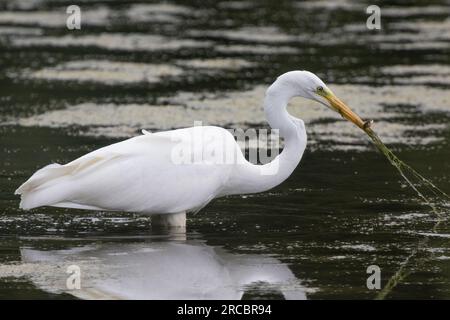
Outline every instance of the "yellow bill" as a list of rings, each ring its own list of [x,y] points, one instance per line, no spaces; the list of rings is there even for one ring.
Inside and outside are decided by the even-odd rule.
[[[364,121],[354,112],[343,102],[339,99],[328,89],[321,89],[323,90],[318,90],[317,94],[318,94],[324,98],[328,101],[331,108],[335,111],[339,113],[345,119],[353,123],[366,132],[370,127],[373,122],[372,120]]]

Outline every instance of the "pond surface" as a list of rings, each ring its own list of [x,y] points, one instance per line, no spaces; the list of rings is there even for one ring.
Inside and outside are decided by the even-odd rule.
[[[129,213],[95,212],[44,207],[25,212],[18,208],[19,200],[13,191],[37,169],[52,162],[65,163],[83,154],[116,141],[138,134],[141,128],[156,131],[193,125],[194,120],[225,127],[266,128],[262,106],[265,88],[281,73],[302,68],[318,74],[340,98],[365,119],[374,119],[376,133],[404,160],[448,193],[450,189],[450,5],[447,0],[419,1],[406,7],[401,1],[381,1],[382,30],[367,30],[365,7],[378,2],[350,1],[191,1],[189,6],[175,1],[162,4],[133,1],[77,1],[82,9],[82,30],[69,31],[65,26],[66,8],[73,1],[57,0],[16,0],[0,2],[0,298],[203,298],[346,299],[374,299],[381,293],[366,287],[368,265],[380,266],[382,287],[404,265],[400,282],[382,294],[388,299],[450,298],[450,228],[447,208],[442,208],[445,218],[433,233],[438,218],[416,196],[361,132],[324,107],[299,99],[291,102],[290,113],[305,120],[308,134],[308,148],[298,168],[285,183],[264,194],[228,197],[215,200],[196,215],[189,215],[186,235],[151,229],[150,218]],[[71,265],[81,266],[82,290],[66,290],[67,269]]]

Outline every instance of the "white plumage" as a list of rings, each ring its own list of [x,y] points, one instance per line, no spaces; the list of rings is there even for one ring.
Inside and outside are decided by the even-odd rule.
[[[172,161],[172,149],[184,141],[173,141],[174,136],[189,137],[193,127],[171,131],[141,135],[91,152],[65,165],[52,164],[38,171],[15,192],[22,195],[21,208],[26,209],[47,205],[72,208],[99,210],[129,211],[143,213],[177,213],[189,210],[195,210],[203,206],[218,194],[222,186],[229,176],[230,168],[207,163],[209,159],[204,159],[204,163],[196,164],[179,164]],[[222,128],[208,127],[211,129],[223,131],[232,140],[231,134]]]
[[[147,133],[91,152],[65,165],[51,164],[39,170],[15,191],[21,195],[21,208],[30,209],[41,206],[48,206],[96,210],[125,211],[147,214],[170,215],[199,210],[216,197],[228,195],[261,192],[274,187],[287,179],[299,163],[306,145],[306,133],[303,121],[289,115],[286,109],[287,103],[292,97],[299,96],[318,101],[338,112],[362,128],[362,120],[336,98],[318,77],[308,71],[293,71],[282,75],[267,89],[264,106],[267,119],[272,128],[278,129],[285,142],[284,151],[270,163],[263,165],[255,165],[246,161],[238,145],[229,131],[219,127],[195,127],[155,133]],[[220,150],[226,158],[231,154],[235,161],[230,162],[218,160],[217,152],[213,154],[209,150]],[[186,150],[189,151],[190,162],[178,161],[182,153],[186,160]],[[175,219],[167,224],[183,224],[183,220]]]

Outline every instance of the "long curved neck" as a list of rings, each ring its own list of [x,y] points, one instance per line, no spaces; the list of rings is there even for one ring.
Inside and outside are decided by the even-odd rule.
[[[262,165],[255,165],[248,162],[244,165],[240,165],[236,173],[233,177],[233,194],[256,193],[268,190],[278,185],[288,178],[297,166],[301,159],[306,146],[306,132],[304,126],[303,121],[290,116],[286,109],[290,99],[296,95],[295,89],[286,84],[277,80],[267,90],[264,102],[265,115],[272,129],[278,129],[280,136],[284,138],[284,150],[274,159],[270,163]]]

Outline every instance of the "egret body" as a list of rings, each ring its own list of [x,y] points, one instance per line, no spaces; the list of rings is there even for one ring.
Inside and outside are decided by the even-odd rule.
[[[262,192],[277,186],[290,176],[300,161],[307,143],[306,131],[303,121],[290,115],[285,108],[291,98],[298,96],[316,101],[339,113],[362,129],[366,128],[365,123],[331,92],[329,88],[313,73],[306,71],[291,71],[280,76],[268,89],[265,96],[264,107],[266,118],[272,129],[278,129],[285,142],[283,150],[270,164],[256,165],[247,161],[231,133],[226,129],[211,126],[186,128],[155,133],[146,132],[142,135],[98,149],[64,165],[51,164],[37,171],[15,191],[21,195],[20,207],[25,210],[43,206],[47,206],[106,211],[125,211],[158,216],[154,221],[166,226],[185,226],[185,212],[198,211],[215,198],[235,194],[246,194]],[[235,154],[238,160],[231,163],[218,162],[205,149],[219,149],[226,154]],[[174,149],[189,149],[193,158],[198,160],[189,163],[179,163],[174,160]],[[192,139],[196,139],[201,148],[192,148]]]

